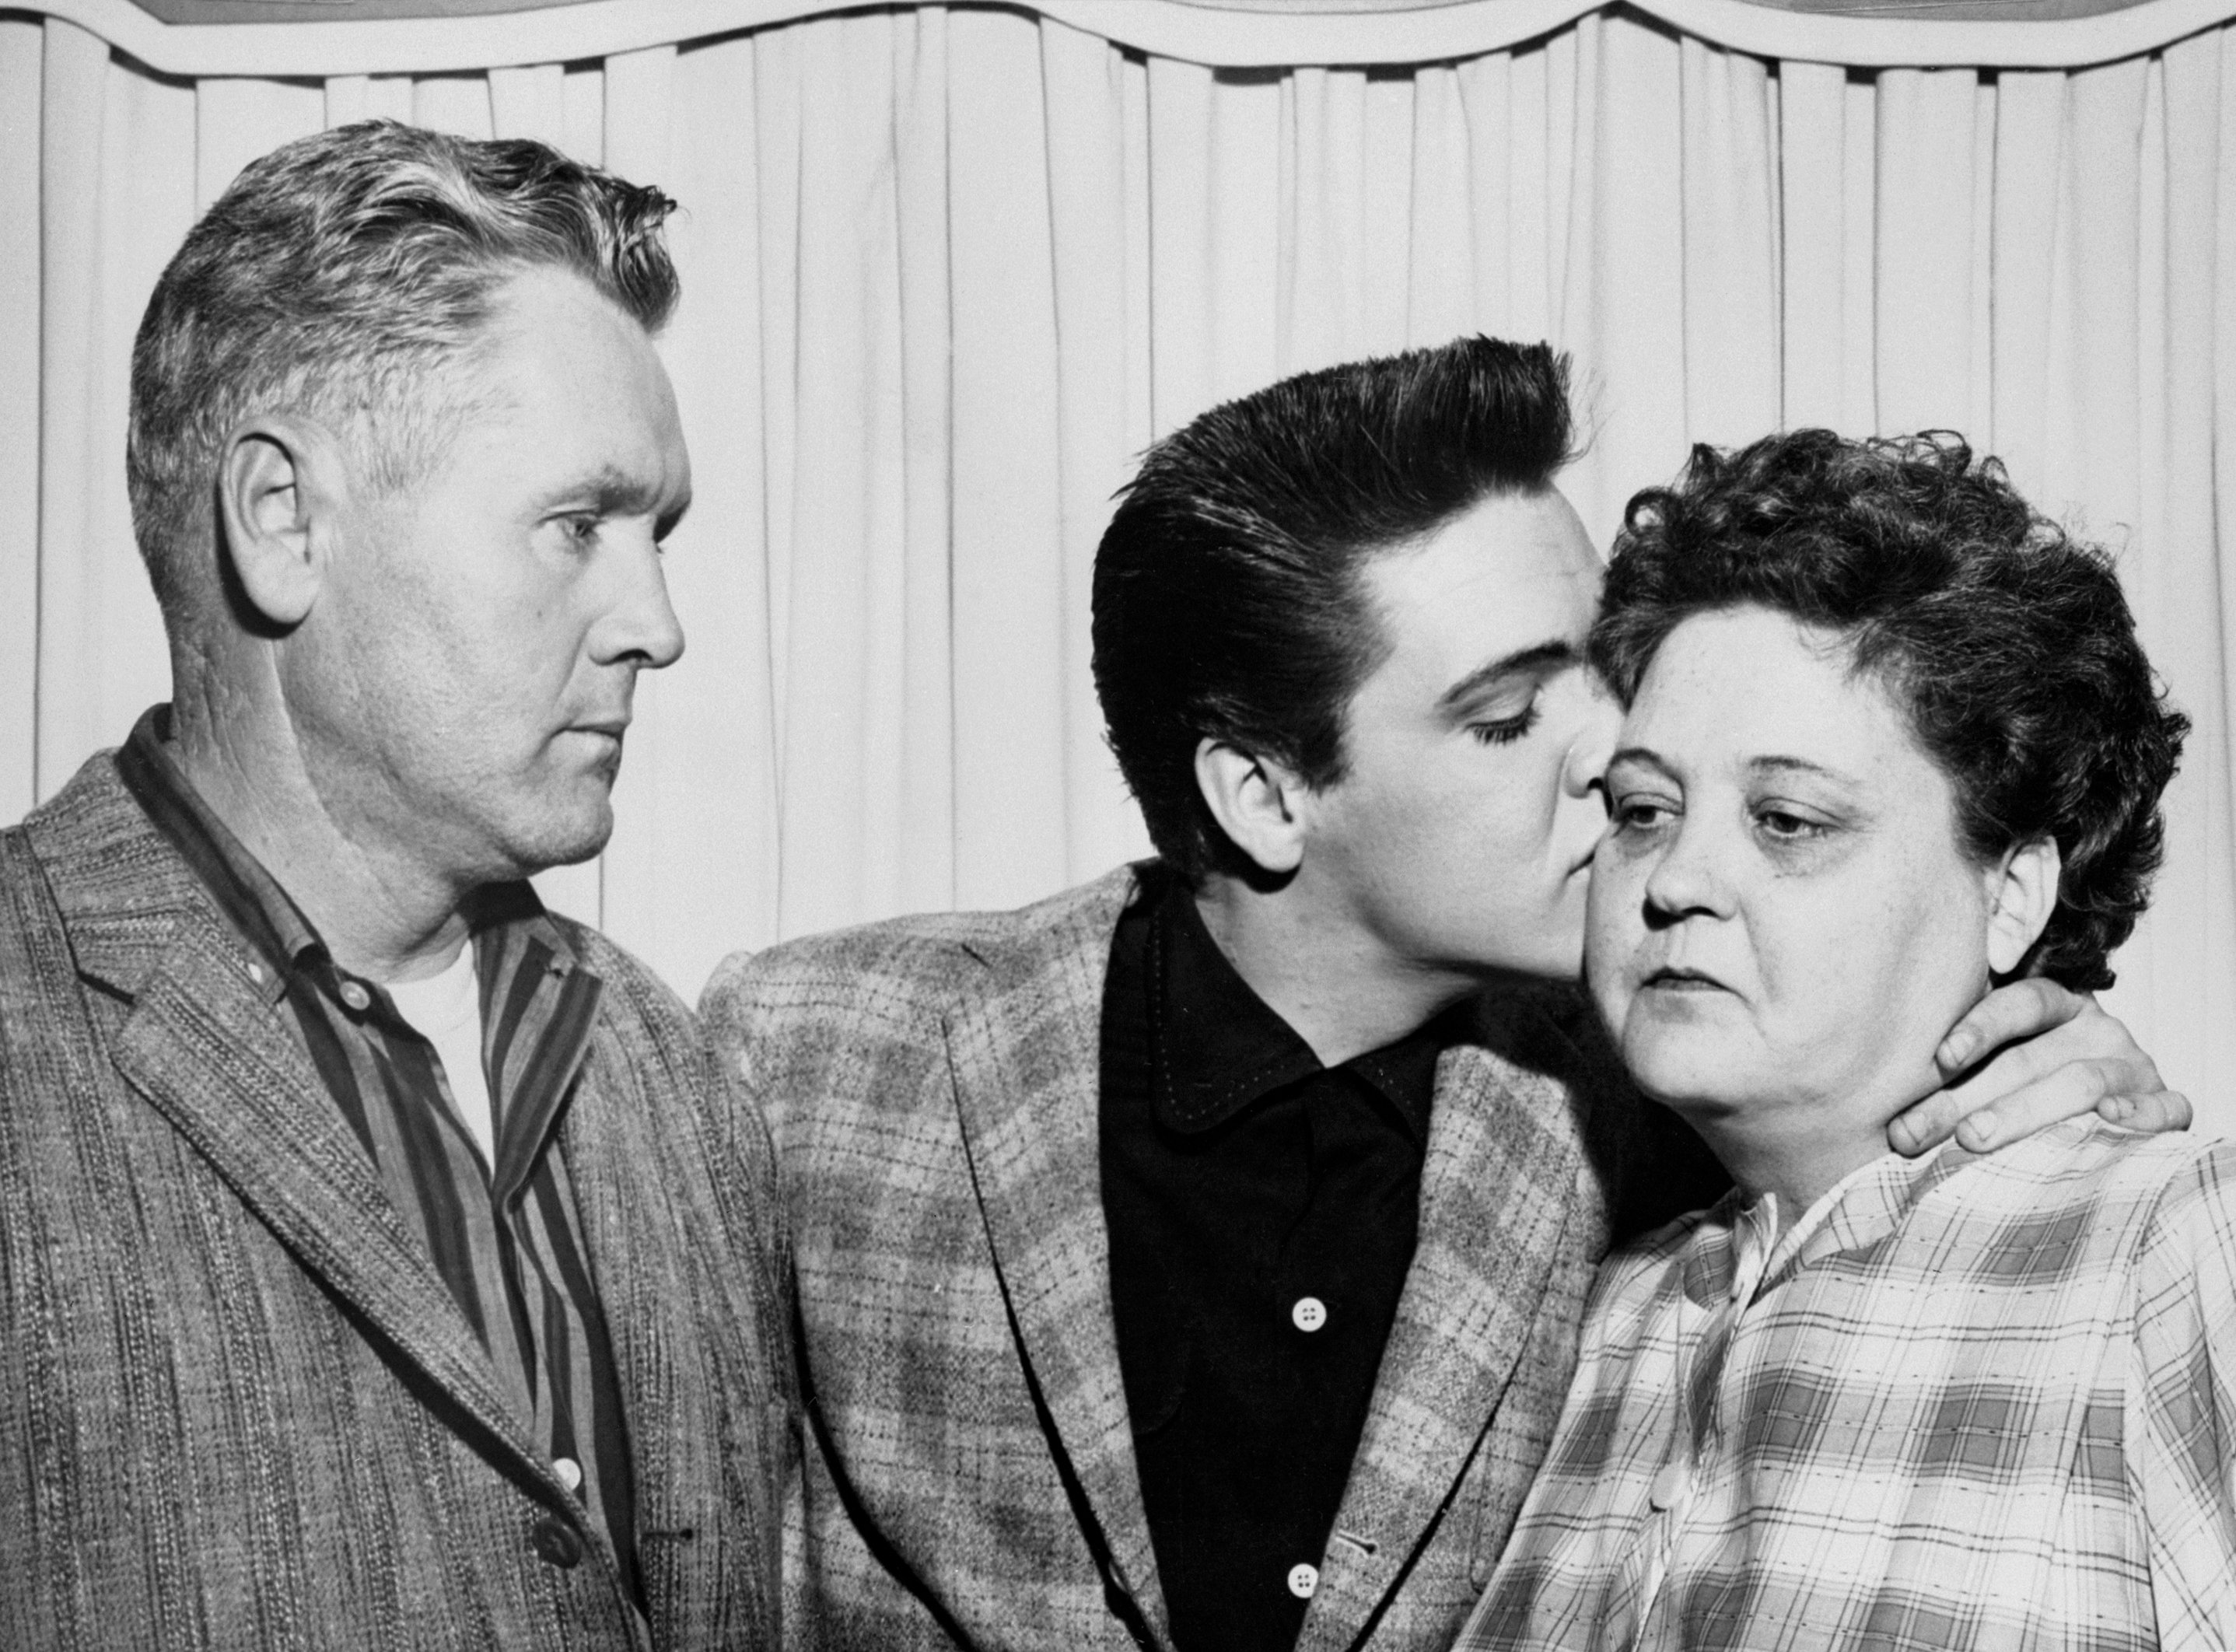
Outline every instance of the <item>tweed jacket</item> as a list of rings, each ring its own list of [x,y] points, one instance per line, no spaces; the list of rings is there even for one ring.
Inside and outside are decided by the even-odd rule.
[[[1169,1642],[1115,1348],[1097,1154],[1100,1021],[1108,947],[1134,875],[1123,870],[1020,912],[915,918],[788,944],[726,964],[701,1002],[714,1034],[746,1067],[774,1125],[792,1227],[804,1379],[814,1427],[786,1535],[787,1636],[795,1646],[892,1649],[948,1645],[1049,1651]],[[1583,1098],[1627,1092],[1537,998],[1520,994],[1483,1004],[1476,1037],[1440,1060],[1423,1183],[1419,1235],[1360,1445],[1299,1643],[1305,1652],[1444,1648],[1488,1578],[1554,1425],[1572,1367],[1583,1298],[1608,1235],[1609,1188],[1628,1142],[1621,1122]]]
[[[615,1364],[634,1462],[648,1635],[621,1593],[612,1553],[508,1405],[490,1361],[422,1249],[415,1246],[284,1017],[253,985],[252,951],[127,792],[105,754],[0,843],[0,1645],[10,1649],[760,1648],[779,1638],[777,1562],[792,1432],[772,1152],[758,1113],[737,1100],[687,1010],[621,951],[578,925],[566,932],[606,988],[561,1134]]]

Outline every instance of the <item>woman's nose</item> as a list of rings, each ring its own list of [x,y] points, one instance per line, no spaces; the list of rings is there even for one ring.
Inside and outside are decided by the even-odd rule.
[[[1644,893],[1649,916],[1668,922],[1695,915],[1726,917],[1732,911],[1732,886],[1723,859],[1722,846],[1709,822],[1690,815],[1680,821],[1646,879]]]

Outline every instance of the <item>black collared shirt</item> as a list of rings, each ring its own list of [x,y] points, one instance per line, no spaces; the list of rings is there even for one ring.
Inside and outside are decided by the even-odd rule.
[[[631,1467],[609,1339],[588,1261],[567,1166],[553,1144],[589,1041],[602,988],[525,885],[485,890],[472,918],[496,1162],[486,1162],[455,1102],[434,1047],[404,1019],[380,985],[342,972],[298,905],[200,797],[168,749],[168,707],[141,717],[117,758],[120,778],[263,961],[261,979],[271,1002],[285,1004],[331,1102],[370,1158],[405,1228],[418,1239],[482,1344],[520,1422],[546,1448],[589,1517],[611,1537],[630,1594],[637,1596]]]
[[[1416,1241],[1418,1200],[1437,1057],[1448,1038],[1442,1021],[1331,1070],[1240,978],[1207,932],[1188,890],[1155,868],[1116,928],[1102,1009],[1100,1142],[1116,1337],[1148,1517],[1175,1642],[1183,1652],[1284,1652],[1294,1643],[1345,1489]]]

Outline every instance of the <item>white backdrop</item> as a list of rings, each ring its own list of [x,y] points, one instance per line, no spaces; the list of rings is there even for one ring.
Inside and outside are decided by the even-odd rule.
[[[1884,25],[1693,0],[1577,16],[1559,0],[1463,5],[1338,36],[1360,20],[1205,15],[1167,0],[1046,0],[1040,12],[924,5],[764,23],[777,0],[705,0],[472,23],[161,30],[115,0],[0,13],[0,816],[12,819],[167,691],[159,624],[132,546],[121,473],[128,340],[155,274],[193,219],[246,160],[295,135],[376,113],[473,135],[536,135],[675,194],[685,302],[664,344],[692,443],[699,498],[668,563],[690,652],[641,688],[612,846],[598,865],[556,875],[549,892],[646,956],[689,996],[729,949],[904,910],[1023,902],[1142,850],[1102,740],[1086,665],[1087,574],[1111,495],[1142,445],[1213,402],[1292,371],[1474,330],[1552,340],[1575,353],[1598,437],[1567,484],[1602,543],[1631,489],[1672,475],[1693,440],[1730,442],[1805,421],[1856,433],[1951,425],[2003,457],[2029,494],[2116,543],[2155,659],[2197,727],[2172,799],[2170,865],[2112,997],[2213,1129],[2236,1130],[2236,834],[2232,834],[2229,650],[2236,596],[2222,573],[2236,383],[2236,35],[2187,0],[2070,25]],[[2088,66],[1902,67],[1904,57]]]

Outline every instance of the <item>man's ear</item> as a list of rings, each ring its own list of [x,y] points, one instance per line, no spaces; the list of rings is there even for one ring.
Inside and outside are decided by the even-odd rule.
[[[1263,871],[1281,876],[1295,871],[1303,855],[1303,825],[1298,805],[1303,788],[1299,780],[1282,767],[1227,743],[1206,737],[1200,741],[1194,761],[1198,786],[1215,820],[1229,839]]]
[[[1998,977],[2009,975],[2017,969],[2046,926],[2056,905],[2062,859],[2054,839],[2042,838],[2019,846],[2007,853],[1989,889],[1992,904],[1988,917],[1988,954],[1990,969]]]
[[[256,615],[280,630],[290,629],[306,617],[317,598],[323,575],[323,558],[312,527],[332,500],[318,473],[326,461],[309,431],[289,421],[264,418],[247,421],[229,436],[219,467],[217,506],[222,540],[240,594]]]

